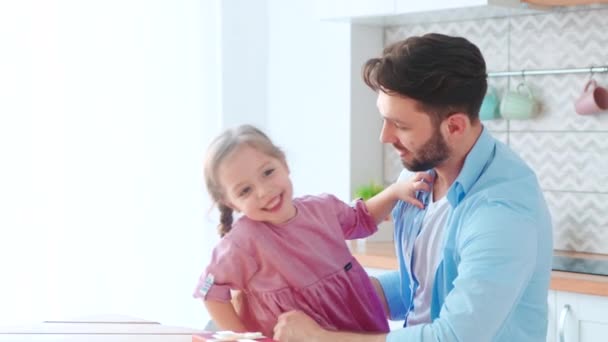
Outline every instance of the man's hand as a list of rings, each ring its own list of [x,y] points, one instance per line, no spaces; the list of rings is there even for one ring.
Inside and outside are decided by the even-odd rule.
[[[300,311],[290,311],[280,315],[274,329],[274,334],[273,339],[282,342],[297,342],[301,341],[308,342],[319,342],[323,341],[322,337],[325,331],[312,318]]]

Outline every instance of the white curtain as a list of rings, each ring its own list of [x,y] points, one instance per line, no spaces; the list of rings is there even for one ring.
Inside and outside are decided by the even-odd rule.
[[[201,161],[206,144],[219,129],[217,8],[219,1],[182,0],[160,1],[138,0],[0,0],[0,323],[72,318],[92,314],[121,314],[183,326],[203,327],[208,318],[202,304],[190,297],[197,277],[208,260],[209,250],[216,239],[202,182]]]

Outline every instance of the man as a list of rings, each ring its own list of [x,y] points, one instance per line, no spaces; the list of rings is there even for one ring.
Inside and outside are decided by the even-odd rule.
[[[395,224],[395,243],[400,267],[398,272],[390,273],[375,279],[379,295],[386,304],[387,315],[392,319],[404,321],[404,328],[392,331],[388,334],[359,334],[324,330],[306,315],[294,311],[282,314],[275,328],[275,339],[282,341],[351,341],[464,341],[545,342],[547,326],[547,295],[550,276],[552,252],[552,229],[550,217],[534,172],[505,145],[495,140],[479,121],[478,114],[487,86],[485,62],[478,48],[465,39],[437,34],[428,34],[398,42],[386,48],[382,57],[369,60],[364,67],[364,81],[378,93],[377,106],[384,120],[380,141],[392,144],[407,170],[427,173],[433,178],[431,191],[418,193],[426,208],[420,209],[403,202],[398,202],[392,212]]]

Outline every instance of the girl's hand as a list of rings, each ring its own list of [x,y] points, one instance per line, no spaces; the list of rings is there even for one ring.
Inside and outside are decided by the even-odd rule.
[[[365,203],[368,210],[377,223],[382,222],[390,213],[397,201],[400,200],[411,204],[421,209],[424,209],[424,204],[415,197],[417,191],[430,191],[431,187],[430,185],[433,181],[433,177],[425,172],[417,172],[410,180],[404,181],[399,181],[390,185],[380,193],[369,199]]]
[[[417,172],[413,177],[408,180],[399,181],[389,186],[391,192],[395,199],[401,200],[409,203],[423,210],[424,206],[422,202],[416,198],[416,191],[422,191],[429,192],[431,189],[431,185],[433,181],[433,177],[429,174],[425,172]]]

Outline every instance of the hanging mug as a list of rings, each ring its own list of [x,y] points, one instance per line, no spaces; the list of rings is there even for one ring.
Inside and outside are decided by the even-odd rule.
[[[479,111],[479,118],[482,120],[491,120],[495,119],[499,117],[497,110],[499,102],[499,99],[495,88],[491,86],[488,86],[487,91],[485,95]]]
[[[537,108],[536,101],[529,88],[525,83],[520,83],[515,91],[510,91],[506,93],[501,102],[500,109],[500,114],[504,119],[519,120],[530,118],[536,114]]]
[[[581,96],[576,100],[575,105],[575,109],[577,113],[582,115],[591,114],[597,113],[608,109],[608,91],[607,89],[597,85],[596,81],[594,79],[590,79],[587,83]]]

